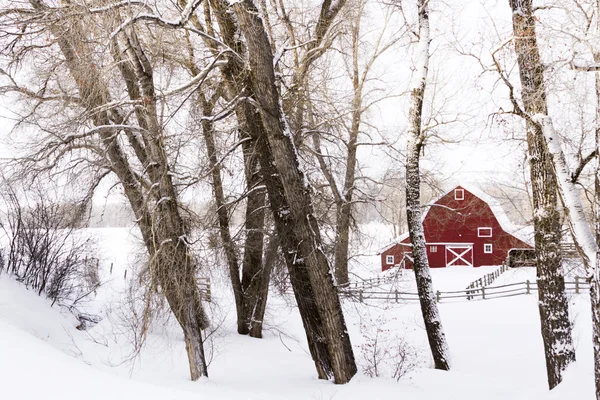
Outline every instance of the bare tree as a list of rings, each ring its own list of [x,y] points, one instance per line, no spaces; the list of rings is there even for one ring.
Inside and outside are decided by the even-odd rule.
[[[324,99],[332,110],[333,116],[327,114],[322,117],[323,121],[334,120],[328,123],[313,120],[316,114],[316,100],[308,94],[305,99],[315,156],[322,174],[332,193],[335,206],[334,264],[336,283],[340,285],[348,284],[348,263],[350,256],[349,249],[352,223],[357,202],[364,198],[359,187],[361,180],[357,156],[360,146],[377,145],[365,139],[365,116],[374,105],[390,97],[386,91],[383,95],[374,95],[374,91],[369,85],[373,79],[375,64],[385,52],[398,42],[402,35],[398,33],[392,36],[388,33],[391,15],[391,11],[386,12],[383,19],[383,25],[375,37],[371,46],[364,45],[364,30],[362,26],[368,2],[358,0],[347,12],[349,19],[349,36],[346,41],[345,35],[340,35],[340,49],[349,48],[349,54],[343,58],[352,87],[349,109],[338,106],[339,99]],[[321,144],[322,129],[318,125],[339,125],[339,132],[340,137],[330,139],[342,143],[341,170],[339,184],[336,179],[335,171],[327,158],[331,159],[332,155],[326,155],[325,149]],[[322,92],[327,86],[327,82],[313,84],[320,87]],[[365,51],[367,55],[363,58]]]
[[[182,216],[179,193],[174,181],[164,127],[160,118],[159,105],[165,98],[187,90],[200,82],[216,64],[211,64],[189,82],[171,91],[156,93],[153,63],[142,33],[131,27],[132,21],[126,17],[126,11],[139,4],[120,3],[92,9],[80,2],[70,2],[54,7],[41,0],[29,0],[29,7],[17,8],[6,7],[0,22],[5,46],[2,53],[8,60],[4,73],[11,82],[2,90],[16,92],[34,103],[33,111],[24,119],[23,123],[34,122],[41,131],[50,132],[49,139],[40,146],[42,150],[25,161],[32,164],[41,163],[48,169],[59,168],[73,159],[71,169],[82,163],[109,171],[117,177],[133,210],[150,258],[152,289],[160,288],[183,331],[192,381],[207,375],[203,345],[202,330],[208,326],[208,318],[202,306],[200,293],[196,280],[197,265],[188,242],[189,226]],[[49,71],[63,68],[59,74],[49,73],[43,87],[31,89],[17,83],[18,74],[9,74],[24,60],[33,58],[41,52],[46,60],[55,60]],[[69,111],[63,114],[67,121],[58,129],[49,122],[41,123],[36,119],[44,109],[40,105],[60,104]],[[110,54],[117,65],[119,75],[111,75],[104,70],[105,54],[97,47],[97,36],[104,37],[110,44]],[[180,17],[186,19],[191,8],[198,6],[190,2]],[[113,100],[115,93],[125,93],[126,99]],[[26,36],[37,44],[30,46],[22,40]],[[111,94],[111,86],[118,81],[118,89]],[[68,157],[74,154],[82,154],[80,158]],[[115,31],[102,31],[99,27]]]

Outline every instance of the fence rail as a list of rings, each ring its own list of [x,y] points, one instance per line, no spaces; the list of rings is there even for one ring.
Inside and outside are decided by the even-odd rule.
[[[383,284],[388,284],[394,282],[397,278],[403,274],[404,268],[397,268],[397,274],[385,276],[381,277],[381,276],[348,283],[347,284],[338,286],[338,288],[345,290],[354,290],[369,289],[380,286]]]
[[[531,294],[538,289],[537,282],[528,281],[496,286],[484,286],[472,288],[468,288],[460,291],[438,291],[435,293],[437,302],[441,302],[445,300],[466,300],[470,301],[481,300],[485,300]],[[369,300],[384,300],[390,302],[418,301],[419,297],[418,293],[395,290],[390,291],[357,289],[347,287],[338,289],[340,296],[361,302]],[[565,288],[567,293],[577,294],[588,293],[590,285],[584,278],[576,277],[574,281],[569,281],[565,282]]]

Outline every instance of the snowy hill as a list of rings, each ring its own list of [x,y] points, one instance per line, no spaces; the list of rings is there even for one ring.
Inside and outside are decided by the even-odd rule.
[[[397,381],[388,377],[372,378],[359,374],[349,385],[339,386],[317,380],[297,312],[287,306],[289,300],[273,294],[270,299],[266,337],[258,340],[240,336],[233,332],[234,311],[228,307],[229,289],[216,281],[213,290],[220,308],[212,310],[223,324],[212,342],[214,357],[209,369],[210,378],[193,383],[189,381],[183,343],[177,329],[168,324],[153,331],[146,347],[134,363],[121,363],[131,349],[131,345],[116,323],[117,301],[124,286],[119,272],[128,266],[129,257],[110,258],[117,248],[126,255],[132,245],[122,241],[129,233],[111,230],[97,232],[102,238],[105,255],[103,275],[112,261],[115,276],[99,294],[93,308],[100,311],[104,321],[87,332],[77,331],[75,318],[4,275],[0,276],[0,367],[2,397],[19,400],[44,398],[69,400],[90,399],[241,399],[385,399],[400,396],[409,399],[539,399],[592,398],[592,367],[590,345],[588,299],[583,295],[572,297],[572,304],[579,361],[568,374],[566,382],[551,393],[546,391],[545,368],[535,295],[475,302],[441,303],[440,310],[453,356],[451,372],[432,371],[419,308],[416,303],[367,305],[346,301],[344,307],[357,361],[365,366],[365,344],[375,329],[382,329],[379,346],[392,346],[402,342],[416,353],[414,363],[421,367]],[[434,283],[447,290],[460,290],[473,278],[489,271],[484,269],[433,270]],[[498,283],[518,282],[531,278],[532,269],[509,270],[499,278]]]

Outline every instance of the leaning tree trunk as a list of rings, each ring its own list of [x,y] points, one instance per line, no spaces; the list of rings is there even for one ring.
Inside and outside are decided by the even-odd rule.
[[[428,0],[420,0],[418,4],[419,26],[419,45],[415,84],[411,90],[411,104],[409,114],[410,123],[406,164],[406,192],[407,218],[413,257],[413,264],[421,308],[430,347],[436,369],[449,370],[450,366],[449,357],[449,351],[438,309],[428,262],[422,218],[422,211],[420,199],[420,171],[419,166],[421,149],[423,144],[422,121],[423,103],[426,85],[429,57],[429,48],[430,42],[429,29]]]
[[[569,318],[568,303],[565,291],[564,277],[561,267],[561,257],[559,245],[561,238],[560,216],[557,207],[557,182],[553,170],[552,160],[548,152],[540,125],[527,120],[527,136],[530,164],[534,212],[535,245],[537,261],[539,307],[542,336],[544,344],[549,388],[552,389],[562,381],[562,373],[569,364],[575,360],[575,353],[572,341],[572,328]],[[511,6],[515,47],[519,68],[523,101],[525,112],[531,115],[540,114],[547,115],[547,107],[543,76],[543,68],[540,59],[535,30],[535,21],[530,0],[510,0]]]
[[[286,258],[293,257],[305,264],[308,281],[299,282],[292,279],[297,300],[301,301],[304,293],[296,292],[297,285],[305,285],[311,289],[316,306],[316,315],[306,315],[305,318],[315,318],[320,322],[319,331],[310,333],[316,337],[309,339],[318,341],[326,347],[327,355],[326,363],[321,365],[323,372],[337,383],[347,383],[356,372],[356,365],[340,302],[333,284],[329,263],[323,252],[318,223],[315,218],[310,189],[299,167],[297,155],[293,146],[291,135],[284,116],[276,83],[273,65],[273,56],[269,40],[257,9],[251,0],[243,0],[232,5],[238,20],[241,31],[246,40],[251,73],[251,88],[258,104],[265,137],[256,139],[265,141],[260,157],[263,176],[267,175],[264,169],[267,161],[275,164],[276,174],[282,185],[283,193],[276,193],[275,188],[266,181],[269,198],[273,208],[273,197],[283,194],[282,198],[286,201],[288,208],[274,210],[276,221],[285,213],[290,213],[295,234],[292,238],[298,247],[288,246],[292,253],[287,252]],[[290,233],[283,229],[280,233],[282,241],[290,239],[282,237]]]
[[[77,86],[82,105],[88,110],[99,110],[90,116],[94,126],[107,127],[99,130],[99,136],[112,170],[118,178],[131,205],[150,257],[150,266],[176,318],[183,329],[190,370],[191,379],[196,380],[201,376],[207,376],[207,367],[203,351],[202,330],[208,326],[208,319],[203,309],[200,293],[195,277],[196,265],[189,252],[189,248],[185,239],[189,233],[180,215],[177,194],[170,177],[160,134],[156,116],[156,97],[153,90],[152,69],[133,33],[126,38],[132,75],[123,77],[130,88],[128,79],[134,79],[136,88],[147,101],[137,116],[144,123],[139,127],[150,130],[144,144],[124,129],[140,163],[145,166],[154,191],[144,194],[138,180],[129,164],[126,153],[119,143],[118,134],[124,128],[114,129],[109,126],[114,123],[121,124],[123,120],[118,109],[114,108],[109,111],[104,108],[111,100],[107,85],[92,57],[93,52],[86,40],[87,36],[80,22],[60,18],[52,21],[48,31],[55,37],[64,58],[67,68]],[[32,7],[45,16],[53,11],[40,0],[31,0]],[[153,206],[154,212],[148,210]]]

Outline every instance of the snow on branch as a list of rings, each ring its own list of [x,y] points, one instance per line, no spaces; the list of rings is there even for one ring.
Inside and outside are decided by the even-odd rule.
[[[183,27],[191,17],[193,13],[203,0],[188,0],[188,1],[178,20],[167,20],[155,14],[145,13],[140,13],[127,19],[122,23],[111,33],[110,37],[111,41],[117,34],[130,25],[134,24],[138,21],[145,20],[154,22],[160,25],[175,28]]]
[[[195,76],[188,82],[180,86],[169,91],[163,92],[162,97],[167,97],[181,92],[193,86],[200,86],[204,81],[210,72],[216,67],[220,67],[228,63],[226,60],[217,60],[228,50],[226,50],[219,53],[215,58],[212,63],[199,73]]]
[[[106,12],[111,10],[129,6],[137,6],[145,8],[150,10],[149,6],[147,5],[147,1],[143,0],[125,0],[114,3],[108,4],[104,6],[100,7],[89,8],[88,11],[89,13],[93,14]]]
[[[572,179],[561,144],[561,139],[557,134],[554,128],[550,117],[542,114],[532,116],[532,120],[539,125],[546,141],[549,153],[552,157],[552,163],[558,183],[559,194],[564,207],[568,214],[569,227],[578,251],[582,257],[584,265],[589,274],[595,268],[596,262],[596,255],[597,245],[589,222],[587,221],[579,192],[578,186],[573,183]]]
[[[571,67],[573,70],[589,72],[596,72],[600,71],[600,63],[596,62],[590,62],[583,60],[574,60],[572,61],[571,62]]]

